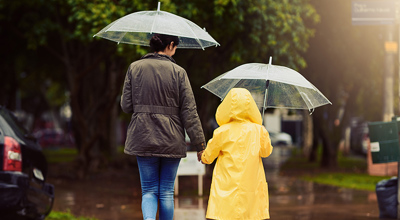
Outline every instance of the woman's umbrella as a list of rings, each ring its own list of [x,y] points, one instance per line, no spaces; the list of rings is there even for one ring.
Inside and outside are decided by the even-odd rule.
[[[264,112],[266,108],[308,109],[311,112],[317,107],[327,104],[332,104],[317,88],[304,78],[301,74],[294,70],[283,66],[271,65],[272,58],[271,56],[269,64],[254,63],[244,64],[217,77],[208,83],[201,86],[222,99],[226,96],[230,89],[235,88],[245,88],[250,91],[259,108]]]
[[[206,31],[191,21],[184,18],[164,11],[160,11],[160,3],[159,1],[157,11],[142,11],[129,14],[115,21],[108,25],[95,35],[106,39],[120,43],[134,44],[136,45],[149,46],[149,41],[155,33],[177,36],[179,37],[180,41],[178,48],[194,48],[203,49],[212,46],[219,46],[219,43],[212,38]]]

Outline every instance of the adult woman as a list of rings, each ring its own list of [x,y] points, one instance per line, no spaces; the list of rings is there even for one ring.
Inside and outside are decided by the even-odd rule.
[[[186,157],[185,128],[193,144],[199,152],[205,147],[205,139],[197,111],[193,94],[186,71],[175,62],[173,56],[179,43],[178,37],[159,34],[155,34],[150,41],[150,46],[153,52],[143,56],[140,60],[133,62],[129,67],[125,79],[121,101],[121,106],[124,112],[133,114],[128,129],[124,153],[132,155],[136,155],[140,174],[142,193],[142,211],[144,219],[156,219],[157,203],[160,202],[160,219],[173,219],[174,206],[173,197],[174,183],[180,158]]]

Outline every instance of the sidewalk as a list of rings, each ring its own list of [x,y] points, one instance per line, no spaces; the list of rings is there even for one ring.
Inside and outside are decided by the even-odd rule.
[[[341,188],[302,181],[292,177],[279,176],[279,170],[280,166],[290,155],[290,149],[275,147],[272,155],[268,158],[264,159],[264,166],[266,170],[266,177],[269,184],[270,202],[270,213],[271,219],[278,220],[334,220],[339,219],[344,220],[379,219],[379,209],[375,192],[364,191]]]
[[[266,171],[266,177],[269,184],[270,204],[270,213],[271,219],[278,220],[338,220],[379,219],[379,210],[375,193],[373,192],[346,189],[317,184],[298,180],[292,177],[279,176],[279,166],[289,154],[284,148],[275,148],[272,156],[263,160]],[[64,178],[50,177],[49,181],[55,184],[56,198],[53,210],[62,211],[69,210],[77,216],[95,217],[101,220],[137,220],[142,219],[141,210],[141,198],[140,181],[137,167],[131,167],[124,169],[112,170],[92,176],[86,180],[80,181]],[[197,194],[197,176],[182,176],[179,181],[180,186],[179,196],[175,198],[175,220],[204,220],[207,206],[209,189],[211,181],[210,177],[204,177],[204,196],[200,198]]]

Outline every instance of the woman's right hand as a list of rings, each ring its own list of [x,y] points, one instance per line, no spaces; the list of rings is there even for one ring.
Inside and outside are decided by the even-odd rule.
[[[204,151],[203,149],[202,151],[201,151],[197,153],[198,161],[201,162],[201,158]]]

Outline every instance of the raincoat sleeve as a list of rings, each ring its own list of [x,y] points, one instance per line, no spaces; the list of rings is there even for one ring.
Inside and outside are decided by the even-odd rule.
[[[123,88],[120,105],[121,105],[122,110],[126,113],[133,113],[132,91],[131,82],[131,67],[130,67],[127,72],[126,75]]]
[[[180,114],[181,120],[188,135],[190,139],[192,146],[195,147],[198,152],[204,150],[205,144],[205,139],[200,119],[197,112],[197,109],[193,92],[186,72],[182,69],[180,73],[180,89],[179,93],[180,99]]]
[[[261,127],[261,138],[260,142],[261,146],[260,151],[260,156],[265,158],[266,157],[267,157],[272,153],[273,147],[271,144],[271,142],[268,131],[262,126]]]
[[[205,150],[204,151],[201,158],[201,161],[206,164],[210,164],[219,156],[221,149],[220,136],[217,128],[214,132],[213,137],[214,138],[210,139]]]

